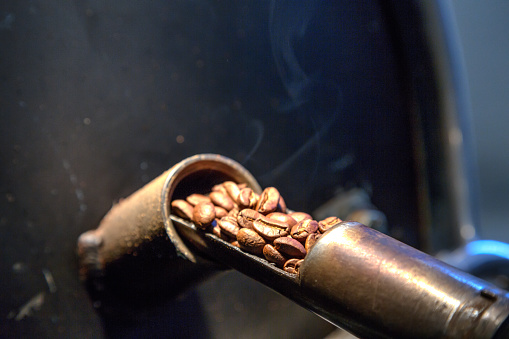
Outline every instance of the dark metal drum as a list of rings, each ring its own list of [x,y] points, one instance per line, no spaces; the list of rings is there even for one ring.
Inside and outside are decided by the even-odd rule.
[[[145,3],[130,1],[114,4],[89,0],[67,3],[7,0],[0,5],[0,99],[1,213],[0,224],[1,254],[0,335],[8,337],[275,337],[324,337],[335,327],[236,271],[221,273],[176,298],[156,284],[144,295],[92,286],[90,294],[80,282],[75,248],[78,235],[96,227],[109,208],[183,159],[199,153],[219,153],[236,160],[253,174],[262,187],[277,186],[290,208],[311,212],[326,208],[350,212],[349,205],[382,211],[388,235],[431,253],[460,246],[475,235],[474,183],[470,165],[468,108],[464,105],[461,72],[455,65],[454,35],[447,24],[448,9],[437,2],[311,1],[297,5],[289,1],[210,2],[160,1]],[[123,276],[135,284],[160,281],[148,267],[136,276]],[[162,261],[166,253],[152,253]]]

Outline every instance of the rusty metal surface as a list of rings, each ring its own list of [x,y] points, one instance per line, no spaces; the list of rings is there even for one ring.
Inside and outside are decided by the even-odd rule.
[[[232,180],[238,183],[246,183],[257,193],[261,193],[261,188],[253,176],[242,166],[232,159],[216,154],[200,154],[184,159],[131,195],[112,207],[99,224],[98,228],[84,233],[78,239],[77,247],[81,276],[83,280],[96,285],[104,282],[94,280],[114,280],[128,289],[129,282],[122,282],[122,277],[131,275],[140,277],[139,284],[143,285],[143,280],[152,283],[150,277],[140,276],[140,270],[156,276],[161,269],[158,285],[166,285],[166,279],[173,281],[173,295],[189,287],[195,277],[201,279],[220,267],[196,255],[193,249],[189,249],[175,230],[170,217],[170,203],[176,195],[189,194],[189,192],[207,192],[216,184],[226,180]],[[151,270],[143,267],[147,261],[151,262]],[[137,293],[144,293],[139,287]],[[190,277],[185,277],[186,271]],[[121,271],[121,276],[116,276]]]
[[[135,256],[147,246],[154,246],[157,239],[166,238],[161,208],[161,190],[169,172],[165,172],[145,186],[131,195],[115,204],[102,220],[97,229],[85,232],[78,238],[78,255],[80,259],[80,273],[84,279],[91,274],[100,274],[111,264],[127,255]],[[172,246],[171,242],[165,241],[166,248]],[[171,251],[171,248],[164,251]]]

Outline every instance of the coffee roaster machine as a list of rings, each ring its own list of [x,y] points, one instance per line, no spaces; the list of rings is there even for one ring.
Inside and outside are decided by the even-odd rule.
[[[296,5],[290,2],[157,2],[142,5],[132,2],[113,6],[91,0],[63,6],[22,1],[3,5],[2,38],[7,50],[2,66],[2,104],[8,113],[2,117],[2,154],[7,165],[2,169],[3,252],[4,287],[2,332],[9,336],[27,335],[89,337],[325,337],[336,328],[308,310],[360,336],[505,336],[508,308],[503,284],[507,266],[505,244],[480,239],[477,233],[475,160],[471,143],[468,100],[452,17],[446,2],[309,2]],[[195,238],[193,227],[173,220],[164,205],[172,186],[170,178],[183,174],[169,169],[211,170],[219,177],[245,180],[245,168],[253,186],[277,186],[290,208],[322,215],[354,216],[373,229],[351,222],[331,231],[314,253],[298,283],[274,272],[262,262],[245,261],[209,238]],[[137,215],[136,226],[146,226],[136,239],[114,228],[110,238],[118,242],[107,260],[101,251],[110,244],[85,232],[96,228],[112,206]],[[311,263],[329,258],[331,249],[338,255],[326,270]],[[134,196],[155,187],[143,204],[129,204]],[[142,233],[162,223],[164,235]],[[438,257],[442,262],[413,250],[402,242]],[[204,153],[222,154],[218,161],[210,160]],[[205,186],[217,179],[193,178]],[[81,234],[80,257],[76,259],[76,241]],[[327,275],[330,285],[310,277]],[[442,260],[480,278],[457,271]]]

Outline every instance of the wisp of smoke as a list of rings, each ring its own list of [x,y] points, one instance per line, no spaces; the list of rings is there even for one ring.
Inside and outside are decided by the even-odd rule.
[[[280,78],[288,94],[289,102],[280,105],[279,110],[285,112],[294,112],[312,99],[312,95],[316,95],[317,91],[326,90],[334,97],[333,106],[328,108],[326,112],[320,112],[330,117],[319,127],[316,120],[313,116],[309,115],[314,133],[308,140],[280,164],[260,177],[260,180],[267,182],[271,181],[283,174],[304,154],[314,148],[316,156],[315,166],[311,174],[311,179],[316,175],[320,158],[320,140],[329,130],[336,120],[339,112],[339,105],[341,93],[337,84],[323,79],[323,75],[318,72],[308,75],[301,66],[295,52],[294,44],[297,40],[303,38],[320,1],[296,2],[288,0],[278,1],[273,0],[270,7],[269,28],[272,52]],[[313,113],[319,113],[316,109]]]
[[[299,63],[293,45],[296,39],[303,37],[313,14],[317,1],[297,2],[286,0],[279,1],[273,0],[270,7],[269,22],[269,30],[273,57],[280,77],[286,89],[290,99],[292,107],[298,107],[305,102],[304,90],[308,85],[309,79]]]
[[[264,133],[264,127],[261,121],[257,119],[250,121],[250,123],[256,132],[257,135],[255,143],[242,162],[244,166],[252,157],[259,147],[263,139]]]

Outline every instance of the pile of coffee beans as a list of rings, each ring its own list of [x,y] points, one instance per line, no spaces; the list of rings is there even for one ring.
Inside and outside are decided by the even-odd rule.
[[[171,206],[173,213],[185,219],[192,221],[198,228],[211,233],[244,251],[263,257],[270,262],[292,274],[298,274],[299,268],[307,253],[321,235],[329,228],[341,222],[338,217],[329,217],[321,221],[313,220],[309,214],[302,212],[286,213],[286,205],[278,190],[273,187],[268,187],[259,195],[244,184],[237,184],[231,181],[226,181],[213,187],[209,195],[191,194],[185,200],[181,199],[172,201]]]

